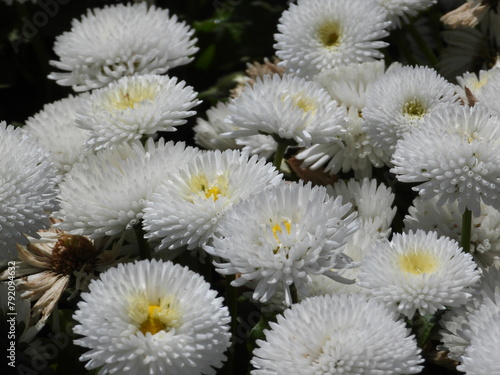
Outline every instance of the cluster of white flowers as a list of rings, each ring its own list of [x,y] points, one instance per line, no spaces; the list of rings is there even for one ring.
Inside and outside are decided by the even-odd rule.
[[[296,0],[281,14],[274,37],[277,60],[250,70],[256,74],[195,120],[193,145],[168,139],[170,133],[187,126],[201,102],[194,87],[173,75],[170,69],[191,62],[198,49],[195,30],[165,9],[142,2],[91,9],[55,40],[52,80],[79,93],[48,104],[18,128],[0,122],[0,261],[17,259],[17,288],[34,306],[22,318],[28,329],[23,341],[40,332],[65,292],[80,299],[74,312],[76,344],[88,350],[79,357],[88,370],[99,369],[99,374],[215,374],[238,348],[236,287],[259,313],[261,330],[250,359],[253,375],[334,374],[412,374],[422,372],[426,348],[442,349],[467,374],[500,374],[497,358],[500,329],[500,67],[496,66],[444,77],[433,67],[384,61],[391,34],[406,26],[420,12],[438,4],[438,0]],[[500,41],[500,28],[491,26],[497,9],[483,8],[478,28],[496,32],[491,38]],[[225,288],[227,302],[217,294]]]

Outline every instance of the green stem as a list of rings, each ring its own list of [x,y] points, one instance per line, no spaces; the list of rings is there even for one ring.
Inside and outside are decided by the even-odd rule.
[[[412,37],[416,43],[418,47],[424,54],[431,66],[436,67],[438,60],[436,56],[432,50],[431,50],[414,25],[412,21],[411,23],[406,24],[406,27]]]
[[[471,236],[472,228],[472,212],[468,209],[466,207],[465,211],[462,216],[462,222],[461,241],[461,245],[465,253],[469,253],[470,251]]]
[[[281,165],[285,152],[287,148],[287,144],[284,142],[277,142],[277,148],[275,153],[274,156],[273,165],[277,168],[275,169],[281,170]]]
[[[145,233],[142,227],[142,221],[135,226],[134,225],[134,230],[136,235],[140,258],[142,260],[148,259],[152,259],[151,251],[148,243],[144,236]]]

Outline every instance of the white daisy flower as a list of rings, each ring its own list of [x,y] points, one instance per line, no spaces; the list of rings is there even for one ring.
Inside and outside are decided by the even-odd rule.
[[[439,75],[431,68],[420,66],[416,67],[396,65],[392,65],[389,69],[367,88],[365,95],[365,105],[362,115],[365,120],[364,127],[374,145],[384,151],[387,161],[394,151],[397,141],[406,133],[423,125],[429,115],[443,107],[447,107],[457,99],[454,86]]]
[[[500,92],[500,70],[499,66],[489,70],[489,76],[482,89],[477,95],[478,104],[484,106],[493,113],[500,116],[500,101],[498,97],[498,93]]]
[[[4,122],[0,122],[0,236],[0,245],[2,249],[0,253],[0,261],[16,257],[16,243],[27,244],[28,240],[25,235],[37,237],[36,232],[51,225],[48,218],[49,213],[57,208],[55,198],[58,192],[56,187],[57,181],[57,169],[50,158],[50,154],[20,128],[15,128]]]
[[[276,43],[274,47],[278,58],[282,60],[279,65],[286,67],[289,71],[301,76],[310,78],[321,71],[327,69],[356,62],[371,61],[375,59],[381,59],[384,55],[378,50],[388,45],[381,40],[388,35],[387,29],[390,25],[385,10],[372,0],[339,0],[335,1],[323,0],[298,0],[297,4],[291,3],[289,9],[283,12],[278,24],[278,32],[275,36]]]
[[[256,135],[236,138],[235,140],[236,144],[240,147],[243,152],[246,152],[250,155],[256,155],[267,160],[270,160],[277,150],[278,145],[272,136],[268,135],[260,134]]]
[[[83,93],[77,96],[70,96],[55,102],[45,105],[42,110],[27,120],[23,129],[29,134],[38,140],[39,144],[51,153],[52,160],[58,169],[58,173],[61,174],[68,172],[75,163],[81,160],[85,152],[84,147],[85,143],[90,136],[89,132],[76,126],[77,108],[81,106],[83,101],[89,98],[89,93]]]
[[[236,150],[228,150],[221,152],[217,150],[203,152],[163,182],[147,204],[144,217],[144,228],[148,239],[161,239],[161,243],[156,250],[167,248],[172,249],[186,245],[188,249],[194,249],[203,245],[209,240],[218,226],[219,222],[233,205],[237,202],[259,192],[269,186],[282,182],[282,177],[271,164],[255,156],[249,158],[247,154]]]
[[[438,205],[457,201],[459,212],[463,214],[466,208],[476,216],[480,215],[480,201],[500,210],[500,137],[500,119],[479,106],[471,107],[453,105],[428,117],[424,126],[404,135],[397,145],[391,162],[396,166],[390,170],[397,175],[399,181],[411,183],[422,183],[413,188],[425,199],[439,196]]]
[[[354,213],[349,214],[350,204],[342,205],[341,198],[336,199],[329,197],[325,188],[295,183],[286,183],[264,191],[235,206],[220,223],[211,245],[205,247],[206,252],[223,259],[214,263],[218,272],[225,275],[232,274],[240,275],[230,284],[238,288],[251,280],[258,282],[252,297],[264,303],[280,288],[284,291],[285,305],[289,306],[292,302],[290,287],[293,283],[298,293],[307,294],[307,285],[311,283],[311,275],[325,274],[341,282],[350,282],[339,276],[342,269],[350,265],[350,259],[342,254],[345,243],[358,226]]]
[[[143,215],[143,209],[161,181],[169,177],[172,172],[197,154],[199,150],[189,147],[185,147],[184,143],[165,142],[161,140],[156,144],[150,138],[144,147],[139,141],[117,146],[112,149],[103,150],[94,155],[89,155],[79,163],[75,164],[72,170],[66,174],[60,185],[61,192],[59,197],[61,209],[54,215],[63,221],[58,224],[58,228],[74,234],[86,235],[93,239],[105,236],[118,236],[124,231],[139,223]]]
[[[443,350],[447,351],[447,356],[453,360],[460,362],[463,360],[463,356],[470,345],[473,337],[478,337],[476,331],[481,329],[482,324],[477,324],[488,320],[487,315],[494,311],[500,311],[497,305],[495,308],[492,303],[498,304],[500,296],[500,269],[493,265],[483,272],[480,283],[476,284],[471,297],[465,305],[448,309],[439,321],[442,328],[439,332],[443,344],[438,346],[438,350]],[[473,315],[475,323],[470,324],[469,321]],[[487,305],[481,313],[483,303]],[[486,371],[485,374],[490,372]]]
[[[427,231],[436,231],[438,235],[452,238],[457,241],[461,241],[462,225],[462,215],[458,209],[458,204],[455,202],[451,204],[437,205],[438,197],[435,197],[429,200],[423,200],[418,196],[409,208],[408,213],[404,219],[405,231],[421,229]],[[500,261],[500,212],[494,208],[481,203],[480,208],[481,214],[477,217],[472,217],[470,252],[478,264],[483,268],[487,268],[496,261]]]
[[[132,140],[140,140],[153,135],[160,131],[165,132],[177,131],[176,127],[187,123],[186,118],[197,113],[191,109],[202,102],[196,99],[197,94],[191,86],[186,86],[185,81],[178,81],[177,77],[172,77],[149,74],[139,75],[140,76],[123,77],[103,88],[93,91],[89,99],[83,101],[82,106],[78,109],[77,126],[90,131],[90,136],[86,143],[87,147],[93,150],[99,150]]]
[[[489,70],[480,70],[477,74],[473,72],[467,72],[456,78],[458,83],[457,90],[462,100],[469,105],[472,106],[477,102],[482,103],[483,100],[488,101],[489,94],[483,99],[482,91],[485,86],[494,86],[493,90],[498,92],[500,88],[498,85],[499,83],[497,79],[495,84],[491,85],[490,81],[495,77],[500,75],[500,69],[496,68],[493,68]],[[490,110],[495,110],[497,106],[490,106]],[[487,85],[489,81],[490,85]]]
[[[363,295],[333,295],[309,298],[278,315],[276,323],[270,322],[270,330],[264,331],[266,340],[257,340],[258,347],[252,352],[254,356],[251,361],[255,369],[251,371],[251,375],[265,375],[340,374],[376,374],[383,375],[420,373],[422,359],[415,338],[411,336],[403,321],[397,319],[396,314],[390,311],[382,304],[374,300],[368,300]]]
[[[240,95],[229,103],[228,107],[231,112],[230,123],[239,129],[226,133],[227,136],[234,137],[268,134],[283,140],[287,140],[300,146],[307,146],[313,143],[322,143],[338,141],[339,135],[344,131],[342,127],[345,115],[345,108],[339,107],[336,101],[331,98],[326,91],[317,84],[299,77],[289,75],[281,76],[277,74],[271,76],[265,76],[262,80],[258,78],[252,87],[248,86]]]
[[[190,63],[192,56],[199,48],[195,47],[196,38],[192,38],[194,30],[175,16],[170,14],[168,10],[149,6],[144,2],[126,5],[120,4],[90,10],[79,20],[74,18],[71,30],[58,36],[55,41],[54,50],[59,59],[50,61],[51,65],[63,71],[50,73],[49,78],[64,86],[72,86],[75,91],[82,91],[102,87],[122,77],[140,74],[162,74],[174,67]]]
[[[84,293],[73,318],[79,323],[73,329],[75,333],[84,336],[74,341],[76,344],[90,349],[80,357],[80,361],[87,361],[86,369],[95,369],[100,367],[99,374],[123,373],[155,375],[173,373],[181,375],[216,374],[215,368],[220,368],[227,357],[224,354],[230,343],[229,323],[230,319],[228,311],[217,294],[201,276],[184,267],[172,263],[153,260],[119,265],[101,274],[100,279],[92,281],[89,287],[89,293]]]
[[[497,374],[500,373],[500,363],[498,359],[500,352],[499,338],[500,334],[500,306],[496,302],[488,298],[482,305],[479,311],[471,315],[468,323],[473,333],[470,343],[462,357],[462,363],[456,369],[469,375]],[[496,294],[497,302],[500,298],[500,294]]]
[[[359,284],[363,287],[370,289],[373,298],[385,302],[390,307],[411,319],[417,310],[421,315],[432,314],[449,306],[457,306],[465,303],[471,295],[471,288],[479,279],[480,275],[473,260],[471,255],[463,252],[456,241],[445,237],[438,238],[437,233],[420,231],[394,235],[391,241],[379,241],[361,265],[359,276]]]
[[[390,235],[392,222],[396,213],[396,207],[392,207],[395,197],[395,195],[389,187],[382,183],[378,184],[376,180],[366,178],[360,181],[353,179],[346,181],[342,180],[337,182],[333,187],[327,187],[330,194],[336,197],[341,196],[344,204],[348,202],[352,203],[352,210],[357,212],[358,218],[362,227],[373,228],[379,238],[386,238]]]
[[[226,102],[218,102],[217,104],[206,111],[206,119],[198,116],[196,124],[193,128],[194,134],[194,141],[200,146],[208,150],[219,150],[223,151],[229,149],[235,149],[239,148],[234,139],[224,137],[220,137],[222,133],[228,132],[236,129],[236,127],[225,121],[231,115]]]
[[[47,230],[40,230],[37,234],[39,238],[28,237],[30,243],[24,246],[17,245],[18,257],[15,262],[15,282],[19,295],[34,303],[32,309],[32,316],[33,328],[30,336],[33,336],[42,329],[68,287],[74,290],[68,299],[72,298],[81,291],[86,289],[91,279],[95,278],[97,274],[116,264],[120,259],[120,252],[130,253],[134,245],[127,245],[127,250],[122,247],[123,240],[112,243],[108,238],[92,241],[83,236],[71,235],[56,229],[53,226]],[[0,275],[0,279],[6,280],[9,275],[5,272]]]
[[[316,144],[300,152],[296,157],[304,161],[303,166],[313,170],[323,167],[325,172],[336,174],[341,171],[347,172],[353,169],[357,178],[371,177],[372,166],[379,167],[384,166],[384,151],[373,146],[363,125],[364,121],[360,114],[365,104],[364,98],[367,86],[377,79],[384,71],[384,61],[376,61],[337,67],[332,69],[323,71],[312,79],[317,82],[327,90],[331,97],[347,108],[345,131],[340,137],[341,143],[337,142],[321,144]]]
[[[401,26],[401,22],[408,23],[410,18],[416,16],[419,12],[424,10],[428,8],[437,3],[437,0],[377,0],[377,3],[387,11],[388,17],[391,21],[392,28],[398,28]]]

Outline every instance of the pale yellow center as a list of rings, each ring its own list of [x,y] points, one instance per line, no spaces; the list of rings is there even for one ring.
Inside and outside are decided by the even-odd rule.
[[[119,92],[113,92],[108,99],[109,99],[109,107],[118,110],[123,110],[136,108],[144,102],[148,101],[152,101],[156,96],[156,87],[152,85],[148,87],[136,87],[131,85],[131,86],[120,90]]]
[[[211,199],[215,201],[226,194],[228,186],[228,178],[224,175],[220,175],[211,181],[209,181],[208,177],[204,174],[200,174],[190,179],[189,186],[192,193],[203,196],[208,199]]]
[[[332,21],[327,21],[322,24],[317,31],[318,38],[325,47],[329,49],[333,49],[340,45],[341,33],[341,28],[338,22]]]
[[[400,255],[399,260],[399,264],[403,271],[416,275],[419,275],[424,273],[428,274],[432,274],[438,267],[439,263],[436,257],[429,253],[424,251],[414,251],[406,254]]]
[[[291,97],[294,105],[302,110],[302,111],[307,112],[316,112],[318,108],[316,101],[314,99],[304,96],[300,95],[296,95]]]
[[[173,297],[166,297],[160,301],[152,304],[147,302],[144,298],[136,298],[131,301],[128,315],[137,326],[139,331],[145,334],[149,332],[153,335],[161,331],[168,331],[179,326],[180,324],[180,311],[176,305]]]
[[[413,99],[413,100],[408,101],[404,104],[403,109],[403,114],[408,118],[416,120],[422,118],[426,113],[426,109],[425,105],[418,100],[417,99]]]
[[[277,234],[278,232],[282,233],[282,226],[279,224],[277,224],[272,227],[273,234],[276,240],[279,242],[278,236]],[[286,220],[281,223],[285,226],[288,234],[290,234],[291,228],[291,223],[287,220]]]

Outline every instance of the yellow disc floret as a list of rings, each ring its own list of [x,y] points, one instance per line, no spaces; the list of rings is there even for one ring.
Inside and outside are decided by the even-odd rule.
[[[159,332],[164,331],[168,332],[173,328],[179,327],[180,321],[180,311],[175,302],[173,297],[166,297],[157,302],[151,303],[147,302],[145,298],[141,297],[132,300],[130,304],[131,307],[128,315],[137,326],[139,331],[145,334],[149,332],[150,334],[154,335]]]
[[[408,118],[412,120],[417,120],[423,117],[426,113],[426,109],[425,104],[415,98],[404,103],[403,110],[403,114]]]
[[[416,275],[425,274],[431,274],[437,269],[439,264],[438,259],[434,256],[428,252],[416,250],[399,256],[399,264],[403,271]]]
[[[340,45],[341,39],[341,28],[338,22],[334,21],[328,21],[321,24],[317,31],[317,34],[320,41],[327,49],[332,49]]]
[[[138,107],[142,103],[146,101],[152,101],[156,97],[158,88],[154,85],[145,86],[141,85],[130,85],[129,87],[123,88],[117,91],[111,91],[111,94],[108,99],[108,106],[112,109],[117,110],[121,110],[132,109]]]
[[[224,175],[220,175],[211,181],[207,177],[204,173],[191,178],[189,185],[192,193],[203,196],[208,199],[213,199],[215,202],[220,196],[224,196],[227,190],[228,186],[228,178]]]

